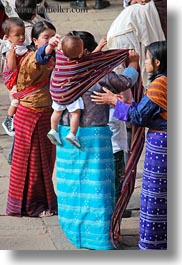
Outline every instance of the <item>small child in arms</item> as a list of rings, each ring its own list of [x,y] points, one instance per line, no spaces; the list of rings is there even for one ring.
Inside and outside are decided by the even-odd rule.
[[[81,111],[84,107],[83,101],[81,97],[80,97],[71,104],[67,105],[62,105],[57,102],[53,101],[52,107],[54,111],[51,117],[51,129],[47,135],[50,140],[53,144],[60,145],[62,144],[58,130],[58,126],[59,122],[64,110],[67,109],[71,115],[70,120],[70,131],[66,137],[69,142],[78,148],[82,147],[81,146],[78,139],[76,135],[78,128]],[[58,45],[58,48],[56,54],[56,65],[53,71],[54,79],[56,78],[56,71],[59,67],[59,64],[63,63],[66,60],[70,61],[74,60],[79,62],[79,59],[83,57],[84,52],[84,48],[83,41],[79,37],[73,36],[65,36]],[[99,44],[94,51],[95,52],[102,50],[106,43],[106,41],[103,37],[99,43]],[[60,82],[65,79],[67,80],[66,85],[70,85],[69,80],[70,76],[66,78],[66,70],[65,73],[61,73],[61,77],[57,78],[57,81]],[[55,82],[51,76],[51,82]]]

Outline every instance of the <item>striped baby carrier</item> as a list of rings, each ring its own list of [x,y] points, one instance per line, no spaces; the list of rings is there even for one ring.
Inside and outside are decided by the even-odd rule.
[[[128,58],[128,50],[115,49],[93,53],[85,56],[78,60],[70,60],[66,57],[65,57],[61,51],[57,51],[56,56],[56,64],[53,70],[50,83],[50,92],[53,100],[59,104],[68,104],[72,103],[86,92],[90,88],[96,83],[103,77]]]

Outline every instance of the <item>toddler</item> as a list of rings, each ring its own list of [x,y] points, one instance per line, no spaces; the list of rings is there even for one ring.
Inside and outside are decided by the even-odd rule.
[[[81,109],[84,109],[84,105],[81,96],[71,104],[67,105],[62,105],[57,102],[53,101],[52,107],[54,111],[51,118],[51,129],[47,135],[50,140],[53,144],[57,144],[61,145],[62,143],[58,131],[58,125],[62,114],[65,109],[69,109],[68,110],[71,116],[70,121],[70,131],[66,137],[69,142],[79,148],[81,147],[77,136],[76,135],[78,128],[79,124],[79,120],[81,112]],[[56,66],[53,71],[51,79],[51,83],[57,84],[63,82],[63,88],[71,86],[70,76],[66,76],[66,71],[61,73],[57,74],[59,70],[59,66],[66,61],[70,61],[74,60],[78,61],[83,56],[84,52],[84,48],[83,41],[79,37],[70,35],[64,37],[58,46],[56,54]],[[106,44],[106,39],[102,38],[98,45],[94,51],[94,52],[101,51]],[[79,80],[76,81],[79,82]]]
[[[8,110],[8,114],[5,120],[2,125],[7,134],[13,137],[15,133],[13,127],[13,117],[16,112],[17,107],[19,102],[17,99],[13,98],[12,94],[16,92],[16,81],[18,73],[18,65],[20,65],[22,57],[26,54],[28,50],[27,50],[25,42],[25,29],[24,22],[20,18],[16,17],[12,17],[4,21],[2,27],[5,35],[4,36],[2,54],[5,60],[3,72],[3,83],[7,86],[11,103]]]

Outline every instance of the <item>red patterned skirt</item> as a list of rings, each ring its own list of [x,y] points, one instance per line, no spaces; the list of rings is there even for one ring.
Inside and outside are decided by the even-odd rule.
[[[50,119],[52,112],[51,108],[41,113],[23,106],[19,104],[14,120],[15,132],[15,139],[12,163],[10,175],[10,179],[8,195],[7,207],[6,211],[8,215],[19,216],[26,215],[34,217],[38,216],[43,210],[49,210],[55,214],[57,213],[57,200],[52,180],[55,158],[55,149],[47,137],[47,134],[50,129]]]

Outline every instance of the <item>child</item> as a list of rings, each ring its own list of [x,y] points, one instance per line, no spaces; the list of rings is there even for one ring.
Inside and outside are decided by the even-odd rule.
[[[72,143],[74,145],[79,148],[81,147],[77,137],[76,138],[76,134],[79,124],[80,110],[84,108],[82,98],[81,100],[81,97],[71,104],[67,105],[61,105],[54,101],[52,106],[54,110],[54,111],[51,117],[51,129],[47,136],[53,144],[61,144],[61,141],[58,132],[58,124],[62,114],[65,109],[67,108],[71,115],[71,119],[70,126],[71,128],[69,133],[66,137],[66,139]],[[61,46],[64,57],[65,55],[68,59],[65,60],[77,60],[83,56],[83,42],[80,38],[72,36],[67,36],[62,39]],[[60,47],[57,48],[60,49]],[[61,60],[63,59],[62,57]]]
[[[13,117],[16,112],[16,111],[18,104],[18,100],[13,98],[12,94],[17,91],[16,90],[16,79],[18,71],[18,66],[20,63],[21,59],[27,52],[26,44],[24,43],[25,39],[25,27],[23,22],[20,18],[16,17],[13,17],[6,20],[5,21],[2,26],[5,34],[4,36],[5,40],[4,39],[5,45],[2,50],[2,53],[5,58],[5,62],[3,74],[3,80],[9,91],[9,95],[11,102],[11,104],[8,110],[8,114],[5,120],[2,124],[3,127],[8,135],[13,136],[14,136],[15,133],[13,127]]]
[[[71,115],[70,126],[70,131],[66,137],[67,140],[72,144],[79,148],[81,147],[81,146],[78,139],[76,135],[78,128],[79,124],[79,120],[81,112],[80,110],[85,108],[84,107],[83,102],[81,97],[78,98],[78,99],[71,104],[67,105],[62,105],[54,101],[52,106],[54,110],[54,111],[51,118],[51,129],[47,136],[53,144],[62,144],[58,133],[58,124],[60,120],[62,114],[65,109],[67,108]],[[62,49],[63,54],[61,53],[57,54],[57,64],[62,63],[66,60],[78,60],[83,56],[84,50],[83,42],[79,37],[75,36],[66,36],[62,39],[61,46],[62,47],[58,47],[58,50]],[[94,51],[94,52],[102,50],[106,43],[106,39],[102,38],[99,44]],[[69,79],[67,84],[64,85],[69,85]],[[59,81],[61,81],[60,78]]]
[[[16,14],[13,16],[17,16],[23,20],[25,27],[25,41],[28,45],[31,44],[32,41],[31,36],[31,32],[33,27],[35,23],[42,21],[45,21],[45,19],[43,19],[43,17],[37,14],[37,1],[35,0],[23,0],[25,1],[20,0],[16,0],[15,2],[15,6]],[[8,157],[8,162],[11,166],[13,152],[13,145]],[[1,65],[2,65],[0,71],[3,67],[3,61]]]

